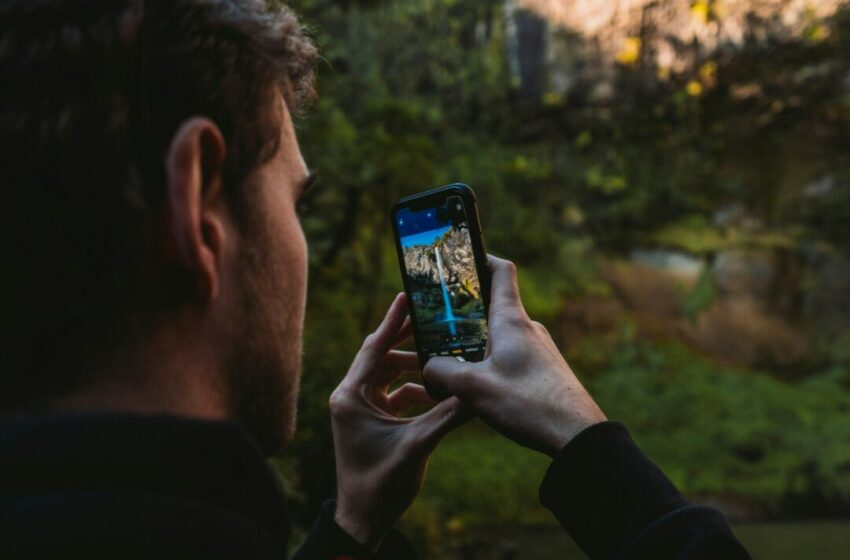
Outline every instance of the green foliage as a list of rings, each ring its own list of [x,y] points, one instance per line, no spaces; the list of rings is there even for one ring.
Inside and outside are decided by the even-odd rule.
[[[779,381],[763,373],[719,367],[678,344],[651,344],[640,342],[633,326],[627,325],[615,336],[586,341],[569,353],[570,360],[578,371],[587,371],[586,384],[611,419],[625,424],[636,441],[686,495],[694,499],[718,496],[777,512],[792,506],[794,497],[817,493],[846,496],[850,489],[850,424],[845,420],[850,409],[850,368],[834,368],[796,384]],[[480,424],[472,424],[449,436],[436,451],[431,462],[426,488],[403,522],[407,531],[433,550],[480,535],[555,525],[554,519],[539,504],[536,493],[550,460],[541,454],[517,446]]]
[[[842,368],[829,370],[797,384],[782,382],[762,373],[719,367],[678,344],[656,345],[615,340],[585,341],[584,346],[593,346],[595,370],[587,385],[609,417],[626,424],[637,441],[683,491],[692,496],[731,496],[778,511],[788,496],[816,492],[846,494],[850,489],[850,425],[845,421],[850,402],[846,387],[849,370]],[[607,355],[616,357],[606,364],[598,362],[599,348],[608,348]],[[582,358],[580,349],[573,362],[581,369]]]
[[[504,2],[440,0],[329,1],[299,0],[291,3],[310,26],[324,58],[319,71],[319,102],[310,116],[297,122],[302,151],[320,178],[302,222],[310,244],[310,278],[299,432],[291,457],[297,457],[304,526],[333,489],[333,463],[326,398],[345,373],[364,336],[374,328],[401,282],[388,220],[389,207],[401,196],[453,181],[467,182],[477,193],[488,249],[520,264],[520,288],[530,314],[549,325],[560,327],[568,298],[612,293],[593,264],[599,253],[621,255],[637,245],[665,246],[703,255],[740,247],[795,249],[825,246],[850,251],[850,161],[844,153],[850,142],[850,102],[844,77],[850,67],[850,10],[839,11],[826,37],[815,21],[804,36],[767,47],[757,44],[712,61],[693,51],[694,66],[662,79],[637,56],[618,67],[612,100],[595,101],[591,84],[577,84],[570,92],[523,100],[508,62]],[[720,367],[674,344],[642,342],[637,325],[625,325],[619,334],[589,338],[569,351],[571,360],[610,415],[626,422],[638,441],[691,496],[720,494],[780,507],[787,494],[819,490],[849,495],[847,397],[846,341],[831,341],[815,374],[792,386],[767,374]],[[424,496],[407,517],[424,541],[448,534],[461,538],[475,528],[546,523],[535,496],[545,460],[475,425],[450,437],[436,452]],[[683,301],[692,318],[719,296],[707,273]],[[718,226],[712,216],[733,202],[741,205],[764,227]],[[805,185],[825,175],[830,186],[817,196],[805,195]]]
[[[779,511],[792,498],[814,492],[842,495],[850,491],[850,427],[844,419],[850,406],[850,397],[840,390],[850,381],[850,370],[842,368],[825,372],[795,386],[759,373],[719,368],[678,344],[652,345],[638,342],[634,328],[626,324],[618,336],[588,342],[570,355],[574,364],[592,364],[587,384],[611,418],[625,423],[638,443],[691,498],[722,496],[750,505],[756,504]],[[437,558],[467,542],[485,549],[493,534],[556,526],[553,518],[538,505],[537,489],[549,461],[546,457],[513,444],[479,424],[470,425],[448,437],[433,455],[426,486],[421,496],[403,520],[403,529]]]
[[[691,215],[684,219],[667,225],[653,232],[646,237],[648,242],[671,248],[679,248],[694,254],[711,254],[726,249],[745,247],[765,249],[789,249],[798,246],[799,231],[789,227],[784,230],[752,232],[733,228],[720,228],[713,226],[701,215]]]
[[[516,445],[490,430],[483,424],[476,422],[448,436],[441,444],[432,457],[429,467],[429,476],[422,494],[404,518],[404,524],[409,533],[431,547],[442,541],[461,540],[477,533],[520,526],[553,526],[551,515],[537,502],[537,488],[550,461],[547,457]]]

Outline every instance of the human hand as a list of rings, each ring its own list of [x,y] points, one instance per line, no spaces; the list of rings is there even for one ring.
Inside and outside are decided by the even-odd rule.
[[[605,416],[571,370],[544,326],[528,317],[520,299],[515,265],[509,261],[490,256],[489,263],[492,270],[492,286],[488,325],[489,333],[487,354],[482,362],[465,362],[449,357],[430,358],[423,370],[425,379],[459,398],[493,428],[522,445],[554,456],[578,433],[589,426],[606,420]]]
[[[392,349],[410,335],[410,321],[405,319],[407,304],[405,294],[399,294],[391,305],[383,321],[376,331],[367,337],[344,379],[330,397],[330,404],[336,461],[338,495],[335,517],[337,524],[362,544],[376,551],[384,536],[411,504],[421,488],[429,456],[441,438],[470,417],[459,400],[452,397],[436,405],[422,385],[408,383],[388,394],[388,386],[404,371],[418,371],[420,367],[417,353]],[[430,410],[416,417],[400,418],[399,413],[413,404],[435,404]]]

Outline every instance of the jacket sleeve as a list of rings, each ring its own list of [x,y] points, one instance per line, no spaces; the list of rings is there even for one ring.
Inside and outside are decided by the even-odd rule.
[[[663,473],[642,453],[622,425],[612,422],[604,422],[585,429],[563,448],[548,470],[540,489],[540,501],[553,512],[564,528],[591,559],[636,559],[640,558],[696,560],[711,559],[737,560],[751,558],[734,536],[723,516],[711,508],[690,504]]]
[[[376,553],[363,546],[336,524],[334,520],[335,502],[330,499],[323,504],[320,513],[306,537],[304,542],[295,554],[292,560],[418,560],[418,556],[412,546],[402,534],[396,530],[392,530],[387,535]]]

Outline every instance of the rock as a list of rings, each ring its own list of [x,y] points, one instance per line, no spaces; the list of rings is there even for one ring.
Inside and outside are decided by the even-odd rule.
[[[623,304],[617,297],[595,296],[586,296],[579,298],[572,298],[566,301],[561,315],[562,321],[558,328],[558,335],[563,347],[569,348],[575,345],[584,337],[591,334],[601,334],[615,331],[626,317],[626,312]]]
[[[826,198],[834,191],[836,182],[834,177],[831,175],[824,175],[808,183],[803,190],[803,195],[808,198]]]
[[[775,314],[770,313],[755,297],[748,296],[719,299],[699,316],[695,323],[681,321],[678,334],[694,346],[722,363],[770,367],[785,367],[804,362],[812,349],[805,331]]]
[[[702,273],[705,268],[705,263],[702,259],[681,251],[668,250],[662,249],[635,249],[630,254],[631,260],[636,263],[655,268],[667,271],[672,274],[682,278],[695,281]]]
[[[414,303],[436,306],[441,305],[442,294],[439,289],[440,279],[434,249],[438,249],[443,267],[444,278],[453,306],[460,307],[470,300],[480,297],[480,289],[469,231],[465,229],[452,229],[446,232],[441,239],[430,245],[419,245],[403,248],[405,266],[414,287],[413,293]]]
[[[758,218],[749,213],[745,207],[741,204],[735,203],[722,208],[715,213],[712,220],[715,225],[722,229],[735,228],[747,231],[756,231],[763,229],[763,225]]]
[[[599,272],[612,288],[617,297],[626,309],[634,313],[650,317],[674,319],[684,315],[680,295],[693,287],[696,278],[681,277],[664,269],[650,265],[602,260],[599,264]]]
[[[613,331],[619,322],[627,318],[635,322],[643,335],[653,338],[675,338],[686,342],[720,362],[735,365],[775,367],[790,367],[805,361],[811,355],[812,347],[803,322],[798,318],[799,299],[802,289],[794,255],[779,251],[728,250],[717,255],[710,270],[717,294],[693,321],[685,315],[683,301],[695,286],[706,265],[699,259],[675,251],[645,250],[632,253],[632,262],[601,260],[598,267],[600,275],[611,285],[614,298],[588,298],[572,301],[565,307],[564,318],[569,324],[561,327],[563,343],[574,344],[585,334]],[[850,278],[837,273],[832,264],[824,273],[830,278]],[[831,291],[833,301],[850,290],[843,292],[839,288]],[[812,302],[813,306],[820,308],[825,304]]]
[[[715,258],[712,269],[715,284],[721,296],[730,297],[746,297],[766,303],[775,280],[775,262],[770,251],[750,251],[735,249],[720,252]]]

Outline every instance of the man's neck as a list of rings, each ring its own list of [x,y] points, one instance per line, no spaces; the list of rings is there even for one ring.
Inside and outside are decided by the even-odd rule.
[[[126,412],[144,414],[165,414],[206,419],[225,419],[229,418],[228,407],[220,381],[220,376],[213,356],[199,344],[194,344],[189,340],[163,334],[149,339],[132,350],[123,352],[112,361],[111,365],[95,376],[89,386],[64,397],[52,401],[50,409],[57,412]]]

